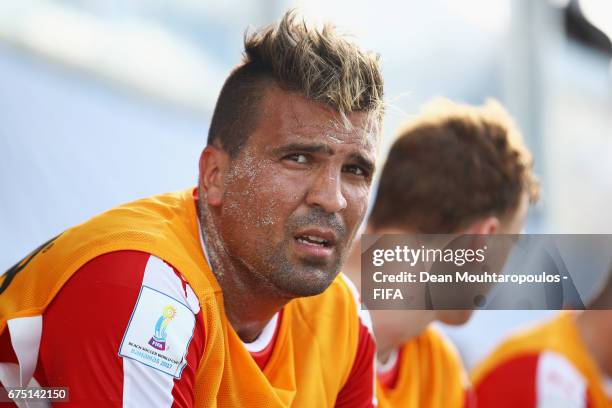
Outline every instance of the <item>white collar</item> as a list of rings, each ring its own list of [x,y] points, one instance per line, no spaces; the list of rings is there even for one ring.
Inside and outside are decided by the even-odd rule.
[[[381,362],[377,360],[377,367],[376,369],[379,374],[385,374],[393,370],[393,369],[398,361],[399,353],[399,352],[398,348],[394,348],[391,352],[386,362],[382,363]]]

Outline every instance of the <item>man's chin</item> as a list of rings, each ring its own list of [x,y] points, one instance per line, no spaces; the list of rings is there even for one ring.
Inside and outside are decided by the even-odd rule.
[[[313,296],[318,295],[325,291],[331,284],[337,275],[339,271],[330,271],[318,268],[314,268],[310,267],[310,268],[300,270],[295,272],[291,279],[283,279],[282,281],[276,282],[276,287],[292,298]]]

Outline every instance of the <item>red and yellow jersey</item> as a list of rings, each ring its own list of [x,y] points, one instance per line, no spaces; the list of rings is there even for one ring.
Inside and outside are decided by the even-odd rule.
[[[608,408],[612,407],[612,398],[606,394],[601,374],[582,341],[576,326],[574,313],[563,312],[550,321],[514,335],[505,341],[473,371],[473,379],[478,407],[513,407],[526,408],[537,407]]]
[[[401,407],[412,408],[446,408],[463,407],[466,402],[466,394],[467,378],[458,354],[454,348],[435,327],[430,326],[426,331],[416,338],[405,343],[399,350],[394,378],[384,378],[379,375],[377,387],[377,393],[380,407],[397,408]]]
[[[117,207],[65,232],[39,248],[0,277],[0,382],[6,386],[66,386],[70,388],[70,406],[109,406],[280,407],[371,406],[374,399],[373,364],[374,346],[371,334],[360,314],[354,288],[340,275],[322,295],[290,301],[264,331],[270,331],[269,340],[261,350],[249,350],[226,319],[222,291],[208,265],[201,245],[193,189],[182,192],[158,196]]]

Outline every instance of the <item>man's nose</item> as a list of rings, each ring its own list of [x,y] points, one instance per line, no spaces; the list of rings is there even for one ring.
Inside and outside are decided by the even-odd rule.
[[[346,209],[347,203],[342,191],[341,178],[340,172],[334,171],[330,169],[326,169],[318,173],[311,188],[308,193],[306,200],[307,204],[311,206],[318,206],[326,212],[329,213],[335,213]]]

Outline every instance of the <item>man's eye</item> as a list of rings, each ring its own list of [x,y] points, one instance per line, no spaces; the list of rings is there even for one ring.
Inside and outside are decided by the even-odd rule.
[[[308,159],[306,155],[302,154],[293,154],[286,156],[285,159],[296,162],[297,163],[304,164],[308,163]]]
[[[367,177],[368,175],[367,171],[361,167],[356,165],[346,165],[348,166],[344,166],[344,171],[348,172],[360,177]]]

